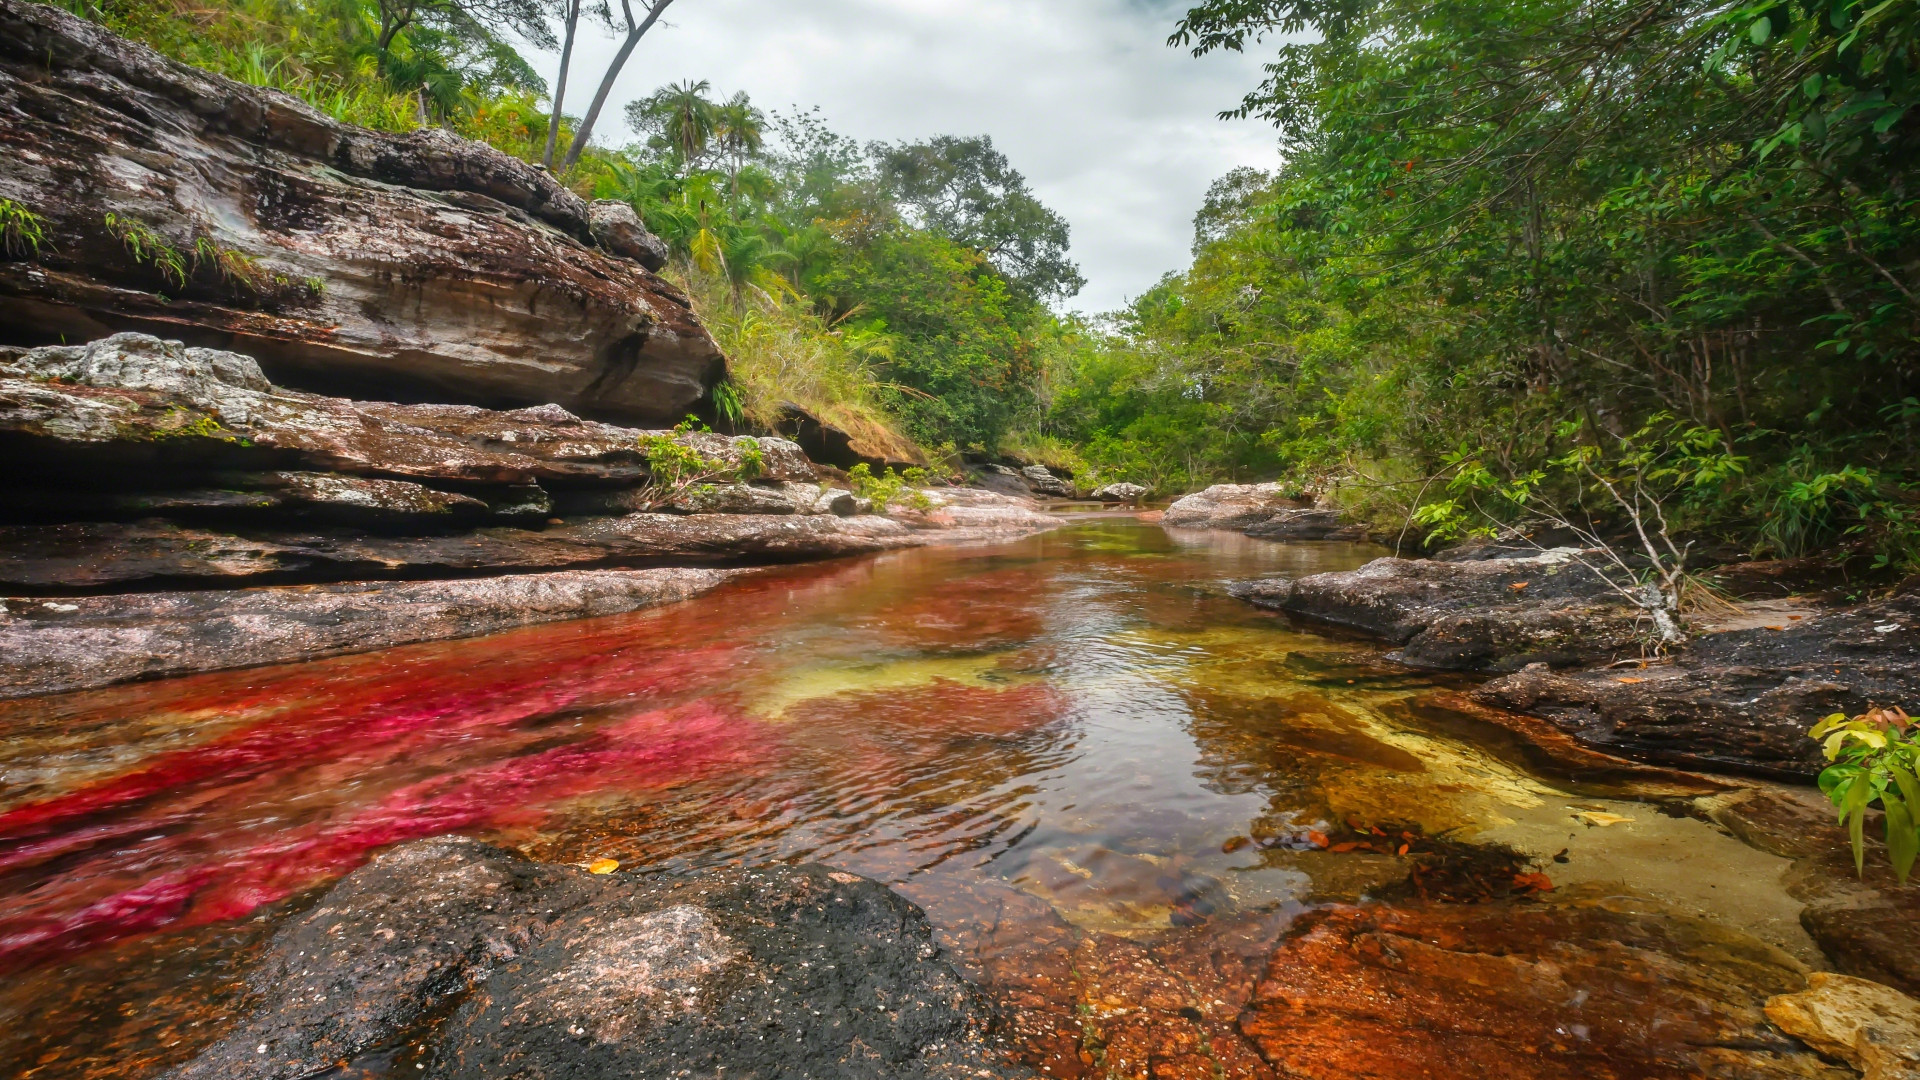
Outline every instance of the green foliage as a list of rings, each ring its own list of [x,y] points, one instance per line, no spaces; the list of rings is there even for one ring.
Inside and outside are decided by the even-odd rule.
[[[0,198],[0,253],[16,258],[33,258],[38,256],[46,242],[43,219],[21,204],[11,199]]]
[[[1920,740],[1915,725],[1903,710],[1877,709],[1852,719],[1840,712],[1827,717],[1811,730],[1811,737],[1823,741],[1825,755],[1831,763],[1818,777],[1819,786],[1838,809],[1840,821],[1848,827],[1857,873],[1864,873],[1865,855],[1864,823],[1867,810],[1876,800],[1884,810],[1884,837],[1888,855],[1899,881],[1904,885],[1920,852]]]
[[[106,228],[122,245],[136,265],[148,266],[157,272],[162,279],[184,288],[189,271],[186,257],[163,237],[142,222],[123,216],[110,213],[103,218]]]
[[[934,505],[922,489],[929,479],[926,470],[913,466],[898,474],[889,466],[881,476],[874,476],[866,462],[854,466],[848,473],[852,492],[856,496],[870,501],[876,512],[883,512],[895,502],[903,502],[912,509],[924,512],[933,509]]]
[[[647,462],[649,478],[643,493],[645,502],[652,507],[666,505],[683,496],[711,490],[714,481],[730,481],[743,478],[737,468],[725,458],[704,454],[687,436],[708,431],[696,418],[689,416],[669,432],[641,434],[637,440],[638,449]],[[756,442],[751,450],[754,470],[757,475],[763,462]]]

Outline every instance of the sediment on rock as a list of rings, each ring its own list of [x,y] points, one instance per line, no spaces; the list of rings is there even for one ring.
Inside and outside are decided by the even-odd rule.
[[[164,1076],[171,1080],[293,1080],[389,1047],[404,1046],[401,1067],[428,1078],[580,1078],[683,1075],[943,1078],[1027,1076],[995,1062],[985,1050],[986,1010],[942,956],[919,909],[876,883],[816,866],[713,870],[683,877],[622,873],[602,876],[536,863],[487,845],[451,836],[396,847],[334,886],[311,910],[281,931],[251,982],[259,1005],[220,1040]]]
[[[747,571],[673,568],[497,576],[472,580],[170,592],[50,600],[12,599],[0,602],[0,698],[59,693],[139,679],[294,661],[495,632],[517,626],[623,613],[698,596]]]
[[[0,345],[91,339],[119,330],[142,330],[251,353],[280,381],[395,400],[433,400],[508,407],[557,402],[583,415],[669,424],[702,407],[725,362],[682,293],[646,268],[647,244],[620,223],[594,220],[588,206],[555,179],[492,148],[432,127],[399,136],[340,124],[286,93],[236,82],[165,58],[53,6],[0,0],[0,194],[39,216],[46,237],[30,260],[0,262]],[[132,254],[119,234],[136,225],[178,252],[219,251],[221,258],[187,263],[176,276]]]

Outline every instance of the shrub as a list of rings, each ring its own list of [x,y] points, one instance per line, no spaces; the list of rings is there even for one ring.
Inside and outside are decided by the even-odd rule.
[[[1823,740],[1825,755],[1831,763],[1818,778],[1820,788],[1839,810],[1839,819],[1848,826],[1857,873],[1864,873],[1864,821],[1869,806],[1877,800],[1885,812],[1884,831],[1889,858],[1900,882],[1905,885],[1920,849],[1920,737],[1913,720],[1901,709],[1876,709],[1851,719],[1841,712],[1828,716],[1812,729],[1811,737]]]

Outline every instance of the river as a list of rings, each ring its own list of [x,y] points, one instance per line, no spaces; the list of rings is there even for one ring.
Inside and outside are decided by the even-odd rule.
[[[1778,880],[1785,865],[1684,811],[1712,786],[1649,770],[1569,767],[1491,722],[1451,682],[1392,666],[1379,646],[1289,624],[1225,595],[1234,578],[1355,568],[1382,552],[1360,544],[1277,544],[1096,516],[1061,530],[995,546],[936,548],[755,573],[692,602],[646,612],[282,667],[211,674],[0,705],[0,1058],[31,1077],[146,1076],[210,1040],[239,1000],[247,963],[284,917],[388,843],[451,832],[480,836],[554,863],[616,859],[624,869],[813,860],[889,882],[923,906],[963,969],[1013,1010],[1007,1051],[1052,1075],[1124,1064],[1119,1028],[1245,1005],[1261,958],[1294,919],[1328,905],[1525,904],[1585,895],[1720,927],[1794,962],[1819,962]],[[1212,950],[1213,997],[1164,1007],[1132,1000],[1198,942]],[[1214,1074],[1259,1075],[1262,1067],[1202,1038]],[[1133,979],[1087,971],[1127,954]]]

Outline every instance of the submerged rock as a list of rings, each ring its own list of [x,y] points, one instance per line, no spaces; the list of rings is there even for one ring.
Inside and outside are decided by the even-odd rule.
[[[919,909],[876,883],[816,866],[708,871],[690,876],[602,875],[540,864],[474,841],[451,837],[403,844],[341,881],[311,911],[281,931],[251,983],[261,1004],[218,1043],[166,1075],[171,1080],[294,1080],[396,1045],[422,1048],[408,1055],[425,1078],[714,1076],[739,1077],[993,1077],[1029,1075],[997,1064],[984,1052],[985,1008],[942,956]]]
[[[171,60],[53,6],[0,0],[0,96],[9,120],[0,130],[0,191],[40,219],[46,238],[29,260],[0,262],[0,321],[11,343],[95,337],[140,328],[249,352],[278,380],[386,397],[512,406],[556,401],[579,412],[627,421],[672,423],[699,407],[724,370],[724,359],[680,292],[641,264],[646,248],[547,174],[490,147],[433,127],[398,135],[342,125],[287,93],[242,84]],[[147,236],[140,256],[122,240],[137,229]],[[164,246],[174,263],[150,254]]]
[[[1648,629],[1639,614],[1568,548],[1528,557],[1472,562],[1443,562],[1382,557],[1357,570],[1291,578],[1262,579],[1233,586],[1232,593],[1256,605],[1370,633],[1401,647],[1395,658],[1414,666],[1464,671],[1512,671],[1536,662],[1565,666],[1641,655]]]
[[[1805,970],[1787,954],[1707,921],[1654,913],[1623,899],[1542,903],[1336,908],[1303,916],[1272,957],[1239,1025],[1279,1075],[1303,1080],[1477,1075],[1534,1080],[1641,1080],[1654,1077],[1844,1077],[1768,1025],[1761,1008],[1770,996],[1803,988]]]
[[[1337,511],[1317,509],[1282,509],[1265,521],[1248,527],[1243,531],[1253,538],[1286,541],[1347,540],[1361,540],[1367,537],[1365,525],[1346,522]]]
[[[1595,746],[1697,766],[1757,770],[1810,779],[1825,765],[1817,744],[1805,733],[1819,718],[1835,712],[1860,713],[1871,707],[1920,703],[1920,587],[1892,598],[1769,627],[1696,636],[1673,654],[1670,662],[1636,669],[1559,672],[1533,667],[1490,683],[1476,693],[1480,700],[1545,716]]]
[[[66,692],[135,679],[294,661],[490,633],[522,625],[620,613],[697,596],[746,571],[665,568],[498,576],[484,579],[149,593],[55,600],[11,599],[0,602],[0,698]]]

